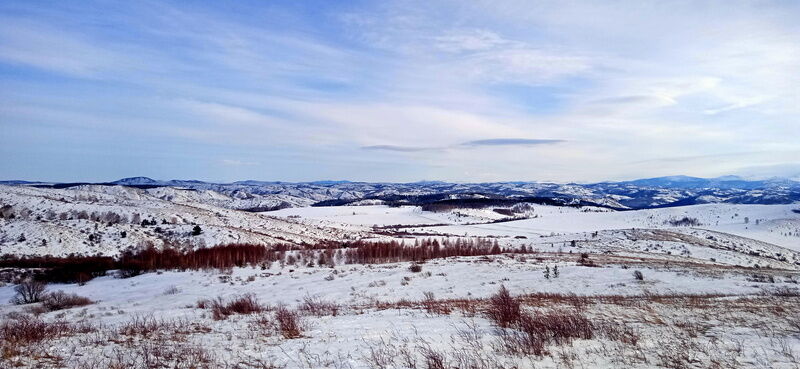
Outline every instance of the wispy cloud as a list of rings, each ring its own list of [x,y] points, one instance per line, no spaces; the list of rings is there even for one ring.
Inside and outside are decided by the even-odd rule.
[[[411,147],[392,145],[372,145],[370,146],[363,146],[362,149],[367,150],[389,151],[400,152],[415,152],[426,151],[441,150],[444,148],[424,147]]]
[[[564,142],[566,140],[554,139],[536,139],[514,138],[499,138],[495,139],[487,139],[470,141],[462,144],[460,146],[470,147],[483,146],[531,146],[553,144]]]
[[[470,141],[448,146],[434,147],[419,147],[407,146],[385,145],[379,145],[363,146],[362,149],[369,150],[377,150],[403,152],[440,151],[450,149],[474,149],[482,147],[521,147],[553,144],[565,142],[565,140],[553,139],[536,139],[514,138],[497,138],[495,139],[486,139]]]

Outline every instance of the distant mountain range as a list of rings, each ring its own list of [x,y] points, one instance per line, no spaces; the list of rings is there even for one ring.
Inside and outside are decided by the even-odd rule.
[[[484,199],[507,201],[535,201],[553,200],[566,204],[593,205],[618,209],[636,209],[712,203],[761,204],[784,204],[800,202],[800,182],[788,179],[748,180],[734,176],[703,178],[684,176],[668,176],[627,181],[584,184],[569,183],[565,184],[529,182],[457,183],[430,181],[407,183],[376,183],[341,181],[321,181],[296,183],[247,180],[230,183],[213,183],[194,180],[157,180],[146,177],[132,177],[106,183],[92,183],[98,185],[112,186],[116,185],[140,188],[168,187],[194,191],[215,191],[232,199],[230,208],[267,209],[296,206],[330,206],[356,204],[360,202],[419,205],[441,201]],[[0,184],[42,187],[67,188],[91,184],[87,183],[54,183],[15,181],[0,181]]]

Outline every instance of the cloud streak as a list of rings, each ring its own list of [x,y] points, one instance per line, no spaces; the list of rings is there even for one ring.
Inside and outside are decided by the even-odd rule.
[[[475,140],[449,146],[433,147],[418,147],[408,146],[386,145],[378,145],[362,146],[362,149],[367,150],[402,152],[424,152],[441,151],[449,149],[477,149],[483,147],[528,147],[542,145],[548,145],[566,142],[565,140],[555,139],[536,139],[514,138],[498,138],[494,139],[489,139]]]

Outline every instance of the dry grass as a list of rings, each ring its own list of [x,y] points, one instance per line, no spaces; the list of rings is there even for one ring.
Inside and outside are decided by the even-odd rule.
[[[305,314],[319,317],[322,316],[337,316],[341,307],[339,304],[327,301],[319,297],[306,296],[298,309]]]

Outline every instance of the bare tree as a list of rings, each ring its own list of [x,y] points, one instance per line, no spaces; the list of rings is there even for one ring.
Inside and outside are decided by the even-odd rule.
[[[14,288],[17,294],[12,301],[16,304],[27,304],[40,302],[44,294],[46,287],[45,283],[40,282],[29,279],[27,279]]]

